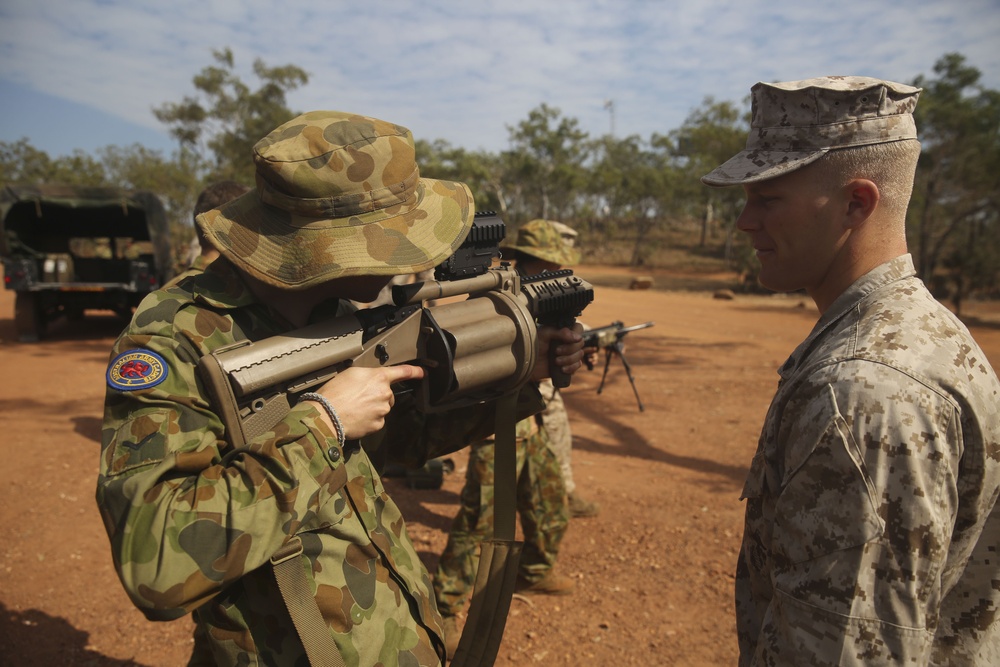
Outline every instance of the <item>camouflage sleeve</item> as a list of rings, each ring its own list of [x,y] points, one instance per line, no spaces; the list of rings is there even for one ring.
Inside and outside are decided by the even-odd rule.
[[[332,511],[324,513],[346,481],[342,455],[325,445],[333,435],[310,405],[293,409],[282,422],[240,451],[227,450],[222,439],[222,424],[201,395],[195,375],[199,345],[215,345],[211,337],[224,336],[203,310],[191,315],[180,312],[176,328],[160,322],[132,328],[117,341],[112,356],[131,349],[162,358],[165,377],[153,387],[122,391],[109,388],[106,400],[97,499],[110,540],[116,568],[130,599],[150,618],[160,620],[176,618],[207,601],[229,583],[266,562],[289,535],[320,527]]]
[[[867,665],[882,664],[927,664],[942,595],[941,580],[957,509],[956,475],[963,441],[956,406],[948,397],[888,366],[861,362],[837,364],[796,389],[781,418],[777,452],[780,492],[776,498],[770,546],[774,592],[757,639],[755,664]]]

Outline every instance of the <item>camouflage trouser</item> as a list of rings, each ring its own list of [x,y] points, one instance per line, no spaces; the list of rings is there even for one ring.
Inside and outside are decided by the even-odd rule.
[[[571,463],[572,436],[567,412],[561,395],[549,379],[540,382],[539,390],[547,407],[541,414],[543,422],[549,441],[549,445],[559,462],[567,494],[572,494],[575,490],[575,483]]]
[[[516,505],[524,538],[524,546],[519,566],[520,575],[529,582],[541,580],[555,564],[560,543],[567,529],[569,516],[566,493],[558,462],[548,445],[544,428],[525,438],[517,437],[517,482]],[[473,588],[479,557],[479,543],[493,535],[494,448],[492,439],[472,445],[465,484],[461,494],[460,507],[453,524],[446,547],[441,556],[433,584],[438,607],[443,616],[454,616],[462,610]],[[525,423],[532,420],[524,420],[518,424],[519,435]]]

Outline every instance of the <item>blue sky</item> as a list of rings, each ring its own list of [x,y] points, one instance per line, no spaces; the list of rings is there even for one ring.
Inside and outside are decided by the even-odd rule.
[[[983,84],[1000,90],[1000,0],[840,0],[835,2],[800,0],[704,0],[679,2],[626,0],[368,0],[292,0],[280,3],[269,0],[0,0],[0,140],[15,141],[24,137],[53,156],[105,146],[138,143],[169,154],[176,146],[150,109],[195,93],[191,78],[212,60],[212,50],[231,47],[241,78],[253,86],[252,63],[258,57],[271,66],[295,64],[309,72],[311,82],[288,97],[293,110],[336,109],[374,116],[410,127],[418,139],[444,139],[456,146],[497,151],[507,148],[509,130],[543,102],[576,119],[593,136],[605,134],[648,136],[676,129],[707,96],[740,103],[756,81],[792,80],[831,74],[859,74],[907,82],[919,74],[932,75],[934,62],[946,52],[960,52],[983,73]]]

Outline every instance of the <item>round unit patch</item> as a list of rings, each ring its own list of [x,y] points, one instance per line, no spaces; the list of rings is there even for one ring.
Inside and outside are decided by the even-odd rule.
[[[167,368],[164,359],[155,353],[147,350],[129,350],[118,355],[111,363],[106,375],[108,384],[111,388],[126,391],[149,388],[161,383],[167,376]]]

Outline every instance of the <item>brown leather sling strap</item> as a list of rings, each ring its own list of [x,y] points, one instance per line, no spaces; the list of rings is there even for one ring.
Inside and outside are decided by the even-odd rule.
[[[522,543],[514,540],[516,521],[515,501],[516,491],[516,427],[517,391],[497,400],[495,434],[494,511],[494,538],[483,543],[469,614],[455,657],[450,664],[454,667],[490,667],[494,664],[502,638],[516,579]],[[283,600],[312,666],[317,667],[344,667],[345,663],[317,604],[301,561],[302,547],[301,539],[296,535],[269,559]]]

